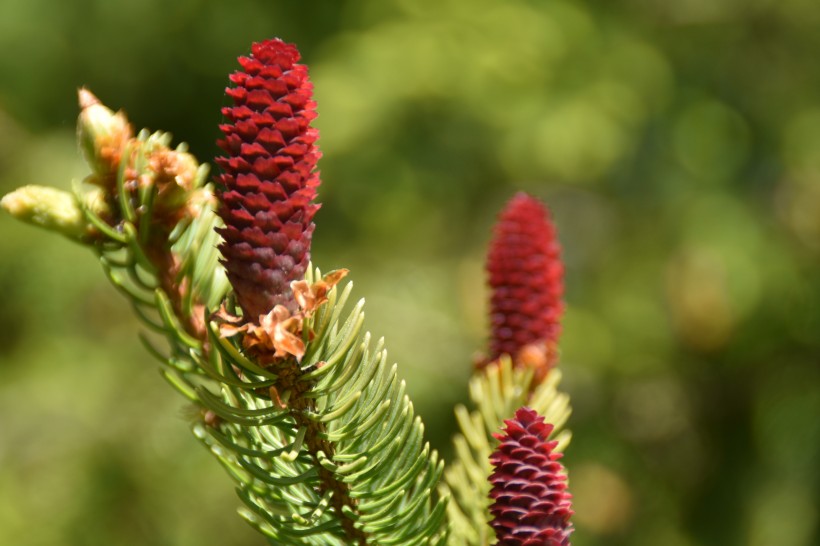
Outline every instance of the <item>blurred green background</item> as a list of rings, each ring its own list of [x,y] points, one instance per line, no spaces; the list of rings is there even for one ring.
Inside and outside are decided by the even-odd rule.
[[[85,84],[113,109],[123,108],[137,127],[169,130],[205,162],[214,155],[227,76],[253,41],[277,35],[298,44],[311,70],[319,103],[323,175],[313,261],[323,268],[350,267],[358,295],[368,298],[368,328],[386,338],[436,447],[449,455],[453,403],[464,400],[473,353],[484,348],[487,327],[483,256],[494,215],[518,188],[546,199],[556,218],[566,261],[567,309],[562,340],[565,389],[572,395],[574,439],[566,455],[576,504],[574,545],[703,545],[810,546],[820,542],[820,97],[820,9],[815,0],[628,0],[622,2],[539,0],[356,0],[327,2],[179,0],[2,0],[0,12],[0,193],[30,182],[64,187],[87,173],[74,142],[75,88]],[[0,225],[0,545],[253,545],[262,540],[233,513],[237,501],[226,476],[188,431],[189,410],[157,374],[157,365],[141,350],[127,305],[106,283],[89,251],[15,221],[3,214]]]

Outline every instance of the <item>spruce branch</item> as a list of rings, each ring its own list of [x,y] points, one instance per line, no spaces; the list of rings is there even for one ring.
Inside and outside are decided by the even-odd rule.
[[[307,506],[295,505],[298,510],[310,509],[317,524],[312,530],[340,537],[346,544],[427,544],[441,541],[444,505],[434,499],[442,466],[422,441],[423,428],[397,380],[395,367],[388,369],[380,342],[372,354],[368,336],[359,338],[363,314],[358,305],[340,329],[336,310],[323,328],[313,328],[313,314],[322,312],[325,295],[330,306],[340,275],[301,281],[307,268],[314,225],[312,219],[320,205],[313,203],[320,180],[315,167],[320,154],[315,144],[319,133],[309,125],[316,115],[307,67],[298,63],[299,54],[294,46],[275,39],[253,44],[251,56],[238,59],[242,69],[231,75],[232,86],[225,91],[234,103],[222,110],[228,122],[220,126],[225,136],[219,143],[227,155],[216,159],[222,168],[219,212],[225,224],[219,231],[225,237],[220,249],[241,313],[225,310],[220,314],[222,334],[235,337],[236,351],[243,351],[248,360],[277,377],[267,390],[269,400],[285,414],[316,472],[305,477]],[[288,532],[280,520],[268,519],[264,531],[272,535]],[[263,514],[265,500],[245,496]],[[402,446],[403,457],[395,457]]]
[[[444,466],[423,440],[423,427],[397,375],[397,366],[388,366],[382,340],[372,346],[370,333],[363,333],[363,302],[357,303],[344,318],[344,306],[353,286],[349,284],[340,292],[335,286],[327,294],[328,301],[305,321],[305,327],[313,336],[301,361],[284,359],[275,366],[260,367],[250,358],[235,358],[243,350],[239,336],[220,337],[218,323],[212,323],[213,340],[220,356],[236,364],[242,373],[216,359],[211,370],[223,378],[231,397],[243,400],[246,408],[259,412],[255,415],[227,407],[215,397],[203,395],[204,403],[226,421],[218,432],[200,426],[200,434],[237,455],[222,460],[233,474],[243,477],[239,492],[250,508],[244,515],[264,533],[286,544],[352,544],[354,539],[365,544],[443,544],[445,503],[437,496],[436,486]],[[241,425],[253,418],[260,418],[259,431],[267,444],[264,450],[248,449],[255,441]],[[300,455],[291,463],[280,458],[260,457],[264,452]],[[355,526],[356,535],[351,536],[337,510],[341,510]],[[333,500],[340,493],[335,486],[340,484],[348,502],[337,507]],[[264,432],[267,424],[290,424],[290,428]],[[283,479],[298,496],[283,496]],[[242,378],[257,378],[256,384],[242,389]],[[308,276],[308,282],[321,277],[318,272]]]
[[[423,439],[424,430],[393,364],[389,367],[382,339],[373,344],[369,333],[363,333],[363,302],[345,311],[352,285],[336,288],[345,272],[322,273],[308,269],[312,215],[319,206],[311,202],[317,185],[315,131],[304,124],[313,118],[304,68],[260,67],[261,78],[272,77],[282,85],[234,76],[235,82],[279,96],[262,100],[253,92],[234,94],[236,101],[249,100],[225,113],[237,130],[225,129],[225,151],[239,155],[220,159],[224,171],[216,193],[207,182],[207,166],[200,166],[182,145],[172,150],[167,133],[134,132],[124,114],[111,111],[87,90],[80,90],[81,111],[78,138],[91,170],[85,185],[77,184],[73,195],[45,189],[24,189],[4,199],[3,206],[22,219],[68,235],[95,251],[112,285],[124,294],[148,331],[140,336],[146,347],[162,364],[162,375],[201,411],[193,433],[211,450],[233,478],[244,505],[240,513],[275,544],[443,545],[447,538],[446,499],[437,489],[444,465]],[[274,63],[295,63],[295,49],[276,40],[254,45],[254,55]],[[259,128],[253,130],[241,117],[254,109]],[[240,60],[249,72],[259,67],[253,58]],[[219,265],[218,247],[222,251],[228,273]],[[165,348],[156,343],[156,334],[166,339]],[[247,136],[258,143],[235,142]]]
[[[558,357],[557,346],[562,309],[563,267],[554,228],[543,205],[528,194],[520,193],[512,198],[500,214],[488,252],[487,268],[491,290],[491,324],[490,357],[479,360],[470,383],[471,410],[459,405],[455,410],[460,431],[453,439],[457,458],[448,468],[441,489],[453,496],[447,513],[452,527],[450,545],[484,546],[492,542],[493,531],[488,524],[492,519],[490,512],[490,456],[496,448],[496,434],[506,420],[512,418],[519,407],[528,406],[547,418],[556,445],[562,449],[570,442],[570,431],[560,431],[570,415],[569,397],[557,390],[562,374],[554,367]]]
[[[3,198],[1,205],[18,218],[62,234],[94,250],[111,284],[125,296],[148,331],[140,336],[149,352],[159,360],[163,377],[200,410],[192,431],[229,473],[244,504],[239,513],[275,545],[489,545],[494,527],[502,544],[517,544],[506,488],[510,479],[503,464],[521,464],[505,446],[524,442],[511,431],[525,428],[545,450],[544,468],[554,469],[552,452],[568,445],[570,432],[560,430],[570,414],[568,397],[557,389],[562,374],[556,369],[563,272],[555,233],[543,205],[519,193],[502,212],[488,258],[492,300],[490,356],[479,362],[469,388],[473,407],[455,409],[461,431],[454,439],[457,457],[444,476],[444,464],[424,440],[424,428],[380,339],[374,343],[364,328],[363,301],[348,306],[353,283],[341,285],[346,269],[323,274],[309,265],[319,180],[312,86],[295,47],[276,39],[254,44],[226,91],[233,104],[223,109],[221,173],[212,187],[207,169],[166,133],[134,132],[123,112],[113,113],[88,91],[81,89],[78,140],[92,172],[71,194],[43,187],[24,187]],[[526,508],[542,517],[547,502],[515,490],[514,495],[534,501]],[[568,526],[539,529],[568,543]],[[537,423],[520,407],[528,406],[548,420],[550,427]],[[557,506],[566,525],[570,509],[562,499]],[[497,431],[507,419],[508,435],[500,438]]]
[[[275,39],[253,44],[251,56],[238,59],[242,69],[230,75],[234,86],[225,89],[234,104],[222,110],[228,122],[220,126],[225,137],[218,142],[227,155],[216,159],[222,169],[219,213],[226,225],[219,230],[224,238],[220,250],[242,314],[234,317],[225,311],[223,331],[243,334],[242,343],[251,358],[277,375],[277,384],[269,389],[275,402],[287,409],[317,470],[320,494],[325,495],[340,521],[345,537],[355,544],[367,544],[367,538],[351,517],[357,505],[350,495],[350,488],[322,463],[335,455],[334,445],[323,437],[327,432],[325,423],[308,419],[307,414],[316,412],[315,400],[304,397],[311,384],[300,380],[303,373],[299,363],[306,349],[301,339],[303,322],[314,309],[306,305],[298,306],[290,284],[300,281],[307,268],[313,224],[312,218],[319,206],[313,203],[319,181],[315,166],[320,154],[315,144],[319,133],[309,125],[316,115],[306,66],[298,63],[299,53],[293,45]]]

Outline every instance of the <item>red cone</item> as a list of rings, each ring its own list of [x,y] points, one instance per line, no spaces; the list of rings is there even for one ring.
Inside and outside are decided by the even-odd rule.
[[[224,172],[217,180],[221,184],[219,213],[226,226],[219,231],[225,240],[220,246],[228,276],[246,319],[255,322],[279,303],[294,311],[296,305],[290,289],[290,282],[303,278],[310,258],[311,239],[314,228],[312,219],[319,206],[314,201],[320,180],[315,167],[321,154],[316,145],[318,131],[309,125],[316,116],[307,66],[297,63],[300,57],[296,47],[276,39],[253,44],[251,56],[238,58],[242,69],[229,77],[234,86],[225,90],[234,103],[221,111],[228,122],[220,126],[225,138],[217,142],[227,155],[215,159]]]
[[[493,434],[501,443],[490,458],[494,470],[489,479],[492,486],[490,496],[493,502],[490,509],[493,519],[490,523],[495,531],[499,546],[568,546],[573,528],[569,520],[573,512],[571,508],[571,496],[566,488],[566,475],[563,467],[558,461],[562,454],[554,451],[557,442],[546,440],[554,427],[544,423],[544,419],[533,410],[525,407],[517,410],[515,419],[505,420],[506,428],[503,434]]]
[[[536,199],[524,193],[518,193],[509,202],[499,216],[489,248],[487,263],[491,293],[491,319],[490,362],[503,354],[509,354],[518,365],[529,358],[521,352],[528,348],[542,347],[546,357],[541,376],[555,363],[557,341],[561,330],[560,321],[564,306],[562,301],[563,287],[563,265],[560,258],[560,247],[546,208]]]

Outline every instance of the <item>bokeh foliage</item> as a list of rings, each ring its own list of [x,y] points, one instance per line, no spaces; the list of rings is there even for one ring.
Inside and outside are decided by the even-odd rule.
[[[556,218],[567,264],[568,308],[562,340],[564,387],[572,395],[574,439],[565,459],[576,499],[575,545],[812,545],[820,539],[820,140],[820,64],[820,11],[811,0],[626,0],[620,3],[564,0],[368,0],[327,2],[160,0],[3,0],[0,17],[0,192],[31,182],[67,187],[85,171],[74,142],[75,88],[85,84],[108,105],[125,109],[136,125],[171,131],[203,162],[213,157],[226,77],[252,41],[276,35],[299,44],[315,82],[324,157],[313,261],[325,270],[347,266],[368,303],[368,328],[386,337],[435,445],[446,452],[455,422],[450,407],[465,398],[473,350],[483,347],[486,329],[482,260],[493,216],[513,190],[525,189],[547,200]],[[232,511],[237,501],[221,471],[189,435],[184,408],[136,341],[134,319],[83,249],[0,216],[0,288],[0,543],[29,545],[258,544],[258,539]]]

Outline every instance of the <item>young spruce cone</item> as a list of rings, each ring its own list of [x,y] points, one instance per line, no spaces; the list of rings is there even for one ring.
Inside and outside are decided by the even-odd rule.
[[[519,192],[508,203],[499,216],[489,248],[487,263],[491,293],[491,334],[489,363],[503,354],[509,354],[517,366],[530,366],[536,369],[536,382],[540,381],[554,364],[557,357],[557,342],[560,331],[560,318],[563,311],[563,265],[560,258],[560,247],[546,208],[535,198]]]
[[[554,427],[544,423],[544,419],[533,410],[525,407],[517,410],[515,419],[505,420],[506,428],[503,434],[499,433],[493,434],[501,443],[490,458],[494,471],[489,478],[492,485],[490,496],[492,500],[490,511],[493,518],[491,525],[495,531],[499,546],[568,546],[573,528],[569,520],[573,512],[571,508],[571,496],[566,489],[566,477],[563,467],[558,461],[562,454],[554,451],[557,442],[546,440]]]
[[[234,104],[221,110],[228,122],[220,126],[225,138],[217,142],[227,155],[215,159],[224,172],[218,179],[221,185],[219,214],[226,226],[219,231],[225,240],[220,246],[228,276],[246,320],[256,322],[276,305],[281,304],[293,311],[297,308],[289,283],[303,278],[310,258],[310,246],[314,225],[312,219],[320,206],[314,202],[320,174],[315,169],[320,153],[316,145],[319,131],[309,126],[316,113],[306,66],[297,63],[300,57],[297,48],[276,38],[253,44],[251,56],[238,58],[242,69],[229,77],[234,86],[225,89]]]

